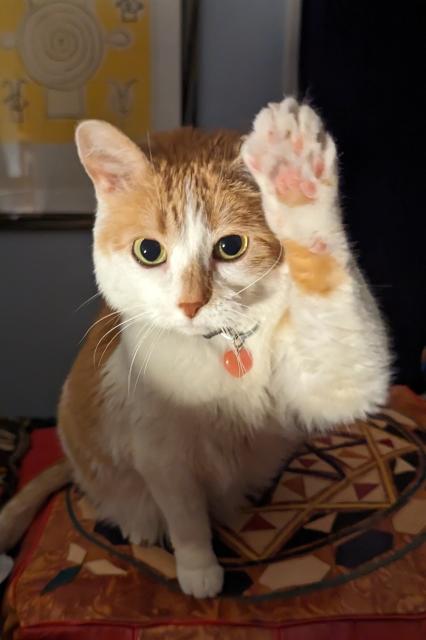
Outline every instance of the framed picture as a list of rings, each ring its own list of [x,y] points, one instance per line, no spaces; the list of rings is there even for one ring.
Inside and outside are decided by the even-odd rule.
[[[91,224],[94,206],[92,188],[78,160],[73,140],[76,123],[85,118],[104,119],[116,125],[137,142],[147,131],[174,128],[181,123],[181,8],[180,0],[1,0],[0,7],[0,227],[87,226]]]

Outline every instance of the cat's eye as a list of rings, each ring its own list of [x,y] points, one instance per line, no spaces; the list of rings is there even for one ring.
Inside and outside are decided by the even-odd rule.
[[[235,235],[222,236],[215,245],[213,254],[216,259],[225,261],[229,261],[237,259],[245,253],[248,247],[248,237],[245,235]]]
[[[134,241],[133,246],[133,253],[137,260],[146,266],[157,266],[165,262],[167,258],[167,253],[163,245],[156,240],[145,238],[141,238]]]

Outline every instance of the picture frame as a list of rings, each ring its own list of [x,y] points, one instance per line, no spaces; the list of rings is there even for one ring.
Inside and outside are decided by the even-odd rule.
[[[8,76],[0,86],[0,229],[86,229],[92,226],[95,205],[92,186],[78,160],[73,139],[73,131],[77,122],[88,117],[106,119],[120,128],[137,142],[149,131],[173,129],[181,124],[181,0],[66,0],[68,14],[55,13],[55,4],[64,7],[64,1],[48,0],[3,0],[0,10],[0,65]],[[54,73],[61,69],[59,63],[78,43],[82,49],[80,58],[75,57],[75,77],[65,78],[62,72],[59,86]],[[41,28],[45,40],[54,49],[55,61],[47,60],[37,48]],[[98,47],[89,43],[97,37],[101,43]],[[131,114],[132,98],[135,112]],[[27,116],[33,109],[32,120]],[[84,35],[79,37],[75,27]]]

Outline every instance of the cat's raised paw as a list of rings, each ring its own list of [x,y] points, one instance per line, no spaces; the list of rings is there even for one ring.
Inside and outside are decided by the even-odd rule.
[[[248,136],[242,146],[242,157],[247,167],[259,185],[263,193],[274,197],[281,203],[288,207],[295,207],[313,203],[321,198],[321,192],[336,186],[336,152],[333,140],[325,131],[321,120],[315,112],[306,104],[299,105],[294,99],[288,98],[279,103],[272,103],[260,111],[254,122],[253,130]]]
[[[192,569],[188,569],[177,563],[177,574],[179,583],[182,590],[186,595],[190,595],[199,598],[213,597],[219,594],[223,586],[224,572],[222,567],[217,563],[204,568]]]

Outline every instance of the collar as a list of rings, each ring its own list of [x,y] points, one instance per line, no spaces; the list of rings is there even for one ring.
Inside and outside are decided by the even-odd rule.
[[[231,327],[224,327],[220,329],[212,331],[207,334],[203,335],[203,338],[210,339],[218,335],[222,335],[226,339],[230,340],[244,344],[245,340],[256,332],[260,325],[261,324],[257,323],[251,329],[245,332],[239,332]]]

